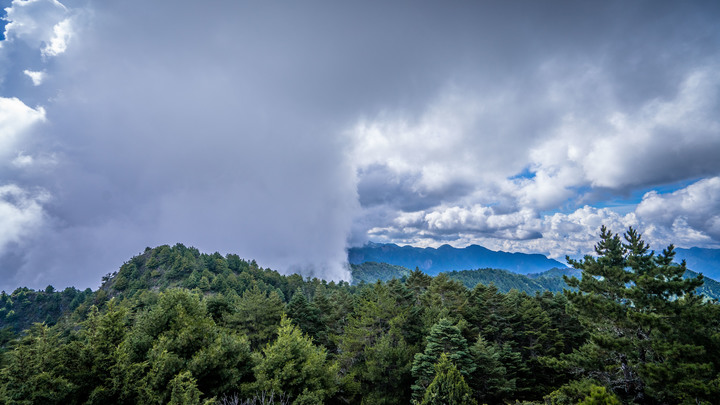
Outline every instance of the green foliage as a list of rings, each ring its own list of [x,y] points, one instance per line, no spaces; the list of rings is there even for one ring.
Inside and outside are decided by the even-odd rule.
[[[435,377],[424,393],[421,405],[472,405],[477,403],[472,397],[472,391],[465,381],[463,376],[449,359],[444,352],[435,366]]]
[[[55,331],[42,324],[34,324],[27,335],[20,340],[14,350],[8,353],[6,363],[0,373],[0,403],[10,404],[65,404],[75,387],[65,374],[64,362],[67,358],[68,353],[64,353],[59,343],[60,338]]]
[[[276,291],[268,293],[262,290],[257,285],[251,289],[244,292],[241,298],[237,301],[235,310],[231,313],[227,315],[225,319],[229,326],[237,329],[250,338],[251,346],[253,350],[257,349],[274,338],[281,319],[284,313],[284,305]]]
[[[347,382],[355,382],[349,386],[347,395],[362,393],[367,402],[380,404],[407,403],[409,399],[409,388],[411,383],[410,366],[412,358],[416,351],[414,347],[407,342],[407,337],[412,334],[412,300],[408,300],[401,292],[392,289],[390,285],[378,283],[364,287],[356,301],[355,308],[340,339],[338,360]]]
[[[294,404],[313,404],[321,403],[334,394],[337,388],[337,364],[328,361],[325,349],[315,346],[310,338],[305,335],[285,317],[283,316],[276,341],[266,346],[261,355],[256,356],[256,365],[254,369],[256,380],[253,386],[257,392],[281,392],[287,394]]]
[[[209,396],[215,396],[234,388],[246,380],[251,368],[250,351],[247,339],[233,331],[218,326],[208,314],[198,295],[181,290],[170,290],[160,294],[158,302],[151,310],[141,315],[121,347],[121,363],[123,384],[129,391],[124,391],[122,396],[148,402],[169,401],[172,392],[168,383],[181,373],[190,372],[201,392]],[[129,382],[137,381],[136,387]]]
[[[572,288],[566,295],[546,292],[530,295],[515,288],[505,292],[494,285],[474,284],[471,290],[447,274],[431,277],[415,269],[389,281],[354,286],[293,275],[285,276],[234,255],[206,254],[182,245],[149,248],[106,277],[99,291],[69,289],[34,291],[23,287],[0,296],[0,365],[0,404],[50,403],[93,404],[176,403],[230,404],[273,403],[320,404],[492,403],[605,404],[634,401],[644,403],[713,403],[720,387],[720,304],[698,295],[704,278],[690,278],[682,265],[673,264],[672,248],[659,255],[651,254],[635,230],[628,231],[625,242],[603,228],[597,256],[573,263],[583,280],[567,279]],[[528,279],[552,278],[569,271],[558,270]],[[33,327],[29,320],[47,321]]]
[[[444,318],[439,321],[431,328],[424,351],[415,355],[412,368],[412,374],[416,379],[416,383],[412,386],[413,396],[417,399],[422,398],[425,391],[435,377],[435,365],[440,359],[443,354],[456,366],[460,373],[468,377],[475,369],[467,342],[461,333],[459,328],[453,324],[449,319]]]
[[[599,400],[603,399],[617,402],[608,402],[608,404],[618,404],[620,403],[615,396],[607,392],[604,386],[598,386],[594,380],[585,379],[573,381],[552,392],[544,398],[546,403],[550,405],[575,405],[590,398],[595,394],[595,400]],[[598,403],[605,403],[603,402],[595,402]],[[589,404],[594,402],[587,402]]]
[[[369,283],[371,284],[380,281],[386,282],[395,279],[401,279],[409,276],[411,272],[408,268],[385,263],[367,262],[360,264],[351,264],[350,266],[352,281],[353,284]]]
[[[471,373],[467,379],[474,392],[475,397],[482,403],[499,403],[506,399],[510,399],[516,388],[516,378],[512,378],[503,361],[503,349],[496,344],[485,341],[480,335],[476,341],[470,348],[472,359],[475,366],[475,371]]]
[[[76,309],[92,295],[92,290],[80,291],[71,287],[59,292],[51,286],[39,292],[26,288],[18,288],[11,295],[4,292],[0,293],[0,329],[8,328],[14,332],[19,333],[29,328],[35,323],[44,323],[50,326],[58,322],[64,314]]]
[[[551,275],[540,277],[532,278],[528,275],[524,275],[500,269],[483,268],[483,269],[455,271],[444,273],[451,279],[460,282],[468,288],[472,288],[478,284],[489,285],[494,285],[502,292],[508,292],[513,289],[530,294],[547,291],[554,292],[561,292],[567,286],[561,276]]]
[[[169,405],[200,405],[200,397],[201,393],[197,387],[196,382],[192,375],[189,371],[185,371],[178,374],[170,381],[169,386],[171,392]]]
[[[575,363],[593,367],[595,375],[616,393],[627,400],[642,400],[649,396],[663,402],[678,403],[689,400],[695,401],[710,400],[720,394],[717,385],[711,382],[716,378],[718,346],[714,337],[718,321],[710,316],[717,313],[717,305],[708,302],[695,295],[695,290],[702,284],[702,277],[691,279],[684,278],[685,264],[677,265],[673,263],[674,252],[671,244],[660,256],[648,251],[648,246],[632,227],[624,234],[624,243],[618,235],[603,227],[600,241],[595,248],[598,258],[587,256],[581,261],[568,260],[575,267],[583,271],[581,280],[568,278],[568,284],[580,290],[576,292],[568,292],[569,299],[584,321],[593,330],[591,344],[595,348],[577,352]],[[591,359],[589,355],[595,356],[594,366]]]
[[[577,404],[580,405],[620,405],[620,402],[614,394],[608,393],[605,387],[597,386],[593,386],[589,395]]]
[[[290,318],[301,330],[304,333],[315,339],[324,332],[319,311],[317,307],[308,301],[303,292],[302,289],[298,288],[287,305],[287,313]]]

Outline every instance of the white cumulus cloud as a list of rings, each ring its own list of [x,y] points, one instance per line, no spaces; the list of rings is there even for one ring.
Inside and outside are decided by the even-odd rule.
[[[32,235],[43,226],[46,215],[44,210],[42,204],[48,200],[49,196],[46,192],[40,192],[32,193],[13,184],[0,186],[0,230],[0,254],[4,253],[8,245],[12,243],[20,243],[27,237]]]
[[[0,97],[0,158],[4,157],[11,154],[15,154],[18,143],[22,140],[24,134],[34,125],[46,120],[46,114],[43,107],[32,108],[26,105],[17,98],[10,98]]]
[[[31,79],[34,86],[38,86],[41,85],[47,74],[43,71],[36,71],[24,70],[23,73]]]
[[[72,21],[70,18],[66,18],[53,26],[53,35],[41,50],[41,54],[45,57],[49,57],[56,56],[66,51],[68,42],[72,37],[74,35]]]
[[[55,0],[13,0],[10,7],[6,8],[7,14],[6,18],[9,22],[5,27],[5,37],[9,40],[19,39],[35,47],[45,47],[51,53],[64,48],[64,42],[70,34],[70,23],[67,19],[68,9],[61,3]]]
[[[684,188],[668,194],[660,194],[654,191],[645,194],[636,211],[639,217],[648,223],[656,224],[656,227],[678,236],[684,233],[676,233],[675,230],[686,230],[696,242],[706,241],[712,238],[716,241],[720,240],[720,177],[713,177],[701,180]]]

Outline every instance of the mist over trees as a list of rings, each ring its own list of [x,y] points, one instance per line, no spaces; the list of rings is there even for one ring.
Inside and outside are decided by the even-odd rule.
[[[0,403],[11,404],[221,404],[280,403],[305,404],[494,404],[518,402],[528,404],[645,404],[714,403],[720,394],[720,308],[715,300],[697,293],[704,278],[685,278],[685,264],[675,265],[672,245],[659,254],[650,251],[639,233],[631,227],[622,237],[603,227],[595,254],[569,263],[582,273],[577,277],[566,277],[567,291],[527,293],[513,289],[502,293],[495,285],[476,284],[471,288],[443,273],[433,277],[416,270],[404,272],[400,279],[352,285],[277,273],[234,255],[206,254],[180,244],[149,249],[122,265],[118,272],[107,276],[98,291],[20,289],[0,297],[4,329],[0,330]],[[394,271],[397,267],[377,265],[371,272],[382,275],[383,268]]]

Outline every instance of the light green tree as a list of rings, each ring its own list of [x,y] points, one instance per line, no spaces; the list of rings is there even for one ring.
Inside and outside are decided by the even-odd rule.
[[[466,382],[463,376],[449,359],[445,353],[442,353],[438,362],[435,366],[435,377],[431,383],[425,391],[421,405],[473,405],[478,403],[472,397],[472,391]]]
[[[325,349],[314,345],[311,338],[304,335],[287,317],[283,316],[276,340],[264,348],[261,355],[257,355],[254,371],[256,379],[253,387],[256,392],[266,392],[285,393],[295,404],[310,403],[321,403],[334,394],[337,389],[337,367],[336,363],[328,361]]]

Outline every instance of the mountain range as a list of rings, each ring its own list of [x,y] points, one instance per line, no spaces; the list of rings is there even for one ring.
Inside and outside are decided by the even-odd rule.
[[[581,270],[565,267],[563,268],[554,268],[543,272],[524,275],[511,272],[506,270],[489,268],[482,268],[471,270],[452,271],[440,273],[450,279],[461,283],[466,287],[472,289],[478,284],[493,285],[501,292],[505,293],[513,289],[532,295],[546,291],[557,293],[569,288],[565,282],[563,276],[581,278]],[[375,262],[366,262],[361,264],[351,264],[352,284],[357,285],[364,283],[373,283],[377,281],[387,282],[393,279],[402,279],[407,277],[411,274],[411,270],[405,267]],[[720,299],[720,283],[706,276],[703,285],[697,289],[697,293],[716,300]],[[688,269],[683,277],[688,278],[695,278],[700,274]]]
[[[510,253],[502,251],[494,251],[478,245],[471,245],[464,248],[455,248],[449,245],[443,245],[437,248],[424,248],[408,246],[399,246],[395,244],[381,244],[371,242],[361,247],[356,247],[348,249],[348,260],[351,265],[357,265],[367,262],[385,263],[410,269],[417,268],[425,273],[433,276],[443,272],[469,270],[485,268],[502,269],[515,273],[522,274],[540,273],[554,268],[561,269],[568,268],[565,263],[549,258],[541,254]],[[693,247],[688,249],[676,248],[676,262],[685,260],[689,269],[696,273],[700,273],[712,279],[720,279],[720,249],[713,249]]]
[[[445,271],[485,268],[503,269],[520,274],[539,273],[550,269],[568,267],[563,263],[540,254],[511,253],[500,251],[494,251],[478,245],[471,245],[464,248],[455,248],[449,245],[443,245],[437,248],[421,248],[409,246],[399,246],[395,244],[379,244],[370,242],[362,247],[349,248],[348,259],[350,264],[360,264],[366,262],[386,263],[413,269],[417,268],[427,274],[433,276]]]
[[[680,248],[676,248],[676,261],[686,260],[687,267],[696,272],[701,273],[708,277],[715,279],[720,279],[720,249],[714,249],[693,247],[689,249]]]

